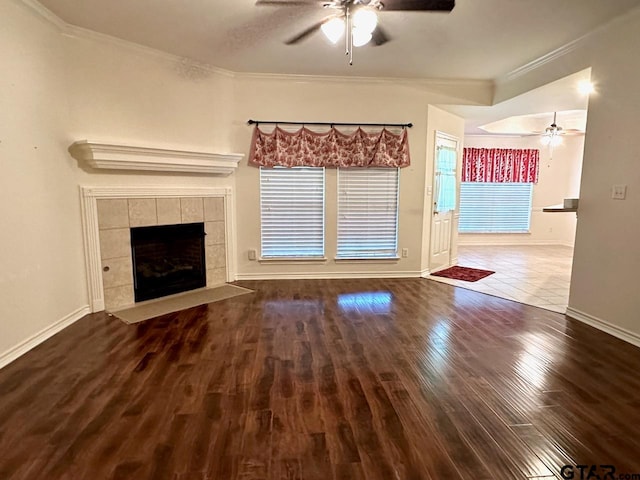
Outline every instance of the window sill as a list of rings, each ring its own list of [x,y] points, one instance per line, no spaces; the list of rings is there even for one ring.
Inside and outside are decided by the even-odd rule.
[[[396,263],[401,259],[397,256],[392,257],[340,257],[334,258],[334,262],[339,263]]]
[[[265,258],[263,257],[258,259],[258,263],[277,264],[289,264],[293,263],[298,264],[309,264],[326,263],[329,259],[325,257],[269,257]]]

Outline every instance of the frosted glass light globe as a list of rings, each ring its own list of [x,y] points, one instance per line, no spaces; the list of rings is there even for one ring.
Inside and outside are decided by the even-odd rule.
[[[373,32],[377,25],[377,21],[378,21],[376,13],[372,10],[361,8],[357,10],[353,16],[353,23],[354,29],[358,29],[364,32],[371,33]]]
[[[321,30],[330,42],[334,44],[338,42],[342,36],[344,32],[345,28],[345,23],[343,18],[333,18],[333,19],[325,23],[321,26]]]
[[[354,28],[352,32],[353,38],[353,45],[356,47],[360,47],[365,45],[371,40],[372,36],[371,32],[364,31],[358,28]]]

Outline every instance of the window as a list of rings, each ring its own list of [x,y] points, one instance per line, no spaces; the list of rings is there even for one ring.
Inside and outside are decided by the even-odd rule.
[[[435,201],[435,211],[443,213],[456,210],[456,176],[457,144],[455,141],[445,138],[439,138],[436,140],[444,144],[437,147],[436,156],[435,182],[436,186]]]
[[[339,168],[338,173],[338,221],[337,258],[388,258],[397,257],[398,190],[399,186],[399,170],[395,168],[357,168],[347,169]]]
[[[307,258],[324,256],[324,183],[325,175],[324,168],[300,167],[291,168],[276,167],[272,168],[260,168],[261,230],[261,257],[266,258]]]
[[[532,199],[532,183],[497,183],[461,182],[461,189],[459,233],[529,233],[530,223]]]

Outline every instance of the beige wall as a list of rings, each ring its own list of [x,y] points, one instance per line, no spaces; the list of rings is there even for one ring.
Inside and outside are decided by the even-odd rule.
[[[0,355],[19,345],[28,338],[87,305],[82,248],[79,197],[76,182],[76,166],[66,153],[67,139],[65,129],[69,122],[69,110],[65,92],[67,79],[65,65],[63,39],[53,27],[35,15],[20,2],[4,1],[0,3],[0,57],[3,63],[0,78],[0,216],[2,223],[0,238]]]
[[[433,219],[433,195],[428,193],[428,186],[433,187],[434,167],[436,147],[436,133],[439,132],[457,138],[459,142],[458,179],[461,171],[461,156],[463,147],[464,125],[463,119],[432,105],[429,105],[426,138],[426,167],[424,172],[423,205],[424,214],[422,226],[421,249],[421,258],[420,271],[426,274],[430,268],[430,259],[431,223]],[[451,257],[453,263],[457,260],[458,240],[457,228],[458,216],[458,210],[455,211],[452,228]],[[460,205],[458,200],[455,205]],[[457,193],[459,198],[459,190]]]
[[[143,145],[193,147],[222,153],[230,151],[229,125],[233,111],[233,77],[205,67],[190,66],[184,61],[143,48],[137,49],[116,40],[96,34],[78,36],[65,36],[65,45],[69,59],[69,103],[72,117],[67,129],[72,140],[90,139],[135,141]]]
[[[91,34],[91,36],[64,36],[68,60],[69,83],[67,94],[70,107],[69,121],[66,130],[67,146],[76,141],[84,139],[141,146],[222,153],[232,153],[229,128],[233,112],[233,79],[230,75],[202,67],[191,67],[173,57],[142,48],[138,49],[106,37]],[[81,167],[76,169],[76,185],[123,185],[234,186],[234,177],[216,177],[204,175],[149,172],[130,172],[99,170]]]
[[[168,55],[76,29],[65,29],[46,21],[18,0],[0,4],[2,58],[7,67],[0,80],[2,111],[11,122],[2,122],[2,217],[6,225],[0,245],[0,285],[3,289],[0,356],[88,304],[78,186],[83,185],[135,185],[230,186],[235,188],[238,242],[239,272],[244,275],[270,276],[279,272],[308,273],[323,276],[358,274],[418,274],[421,266],[424,182],[429,160],[426,151],[428,103],[484,103],[493,90],[476,83],[410,82],[362,81],[233,75],[216,69],[198,67]],[[67,152],[70,143],[82,139],[148,146],[248,154],[251,130],[245,123],[249,117],[364,122],[412,122],[416,125],[410,132],[412,166],[402,170],[401,182],[399,247],[409,249],[409,257],[392,264],[371,263],[312,265],[264,265],[246,260],[249,247],[259,249],[258,170],[243,162],[236,174],[226,178],[184,174],[121,173],[80,168]],[[327,185],[327,254],[331,259],[335,251],[335,170],[329,170]]]
[[[634,17],[597,37],[586,47],[592,54],[592,77],[597,84],[598,94],[590,99],[580,203],[570,301],[570,307],[634,333],[640,338],[640,299],[637,273],[640,269],[640,138],[638,134],[638,118],[640,114],[640,91],[637,84],[640,73],[640,57],[637,50],[640,15],[639,10]],[[628,185],[627,199],[623,201],[611,199],[611,188],[615,183]]]
[[[640,296],[638,292],[637,273],[640,269],[640,214],[640,137],[637,132],[638,117],[640,113],[640,91],[637,86],[637,80],[640,75],[640,57],[637,52],[638,36],[640,29],[640,9],[636,9],[633,13],[617,20],[584,39],[564,54],[539,65],[534,70],[497,84],[496,98],[502,100],[588,67],[592,67],[592,77],[597,91],[589,100],[589,116],[585,141],[580,200],[569,306],[571,314],[640,345]],[[611,199],[611,188],[615,183],[628,185],[627,199],[623,201]]]
[[[288,78],[243,75],[233,76],[211,69],[201,69],[168,56],[129,47],[91,35],[64,35],[17,0],[0,2],[0,52],[4,68],[0,80],[0,160],[2,164],[0,213],[4,224],[0,240],[0,355],[87,305],[87,296],[81,230],[78,185],[95,184],[231,185],[236,187],[238,226],[238,271],[246,276],[272,275],[278,272],[341,275],[349,272],[402,274],[423,271],[430,215],[425,215],[425,185],[429,185],[433,162],[430,136],[435,129],[448,130],[438,119],[440,114],[430,104],[486,102],[488,89],[462,82],[458,84]],[[402,170],[401,181],[399,248],[409,248],[409,257],[392,264],[384,264],[268,265],[247,261],[247,249],[259,249],[257,169],[243,164],[234,177],[218,178],[189,175],[127,175],[81,170],[67,152],[68,145],[80,139],[134,142],[141,145],[192,148],[217,152],[248,153],[251,130],[244,124],[249,117],[300,120],[414,122],[410,135],[412,166]],[[640,13],[603,30],[577,49],[526,74],[500,83],[495,98],[508,97],[590,66],[600,94],[591,100],[570,306],[640,335],[640,303],[634,276],[640,268],[637,241],[639,237],[640,176],[638,166],[640,139],[635,130],[640,100],[635,81],[640,73],[640,61],[634,49],[640,27]],[[335,253],[335,171],[328,171],[327,254]],[[629,187],[627,201],[612,201],[608,192],[613,183],[626,183]],[[442,119],[454,135],[463,121],[452,117]]]
[[[471,244],[498,245],[503,244],[551,244],[574,245],[576,222],[576,215],[572,213],[542,213],[542,207],[563,203],[564,198],[578,198],[584,145],[584,136],[564,136],[562,144],[554,148],[552,152],[548,148],[541,145],[538,137],[493,137],[467,136],[465,140],[465,147],[486,148],[532,148],[540,150],[540,170],[539,181],[533,188],[531,227],[530,234],[461,234],[459,241],[460,245]]]
[[[250,249],[260,250],[259,175],[259,169],[243,163],[236,175],[238,194],[237,210],[238,224],[238,270],[240,278],[292,276],[314,276],[331,277],[357,274],[372,275],[419,275],[422,266],[424,201],[425,172],[432,172],[433,153],[427,152],[427,138],[440,123],[429,121],[428,104],[434,101],[452,101],[452,98],[400,85],[396,86],[380,82],[354,81],[322,81],[315,79],[291,79],[250,76],[240,76],[236,82],[235,101],[234,141],[237,150],[248,155],[252,129],[244,124],[249,118],[271,120],[402,123],[409,122],[415,124],[409,131],[411,166],[401,169],[399,212],[399,249],[409,248],[409,256],[393,262],[358,261],[347,263],[334,261],[336,251],[337,195],[335,169],[327,169],[325,199],[325,239],[327,262],[319,264],[281,263],[250,261],[247,254]],[[463,120],[440,111],[460,133],[463,128]]]

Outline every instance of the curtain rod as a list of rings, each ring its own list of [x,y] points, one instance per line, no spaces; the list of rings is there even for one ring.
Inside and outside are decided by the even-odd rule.
[[[390,123],[355,123],[333,122],[300,122],[278,121],[269,121],[253,120],[251,119],[247,121],[248,125],[270,124],[283,125],[303,125],[326,126],[349,126],[372,127],[376,126],[380,127],[393,127],[412,128],[413,124],[411,123],[398,124]]]

